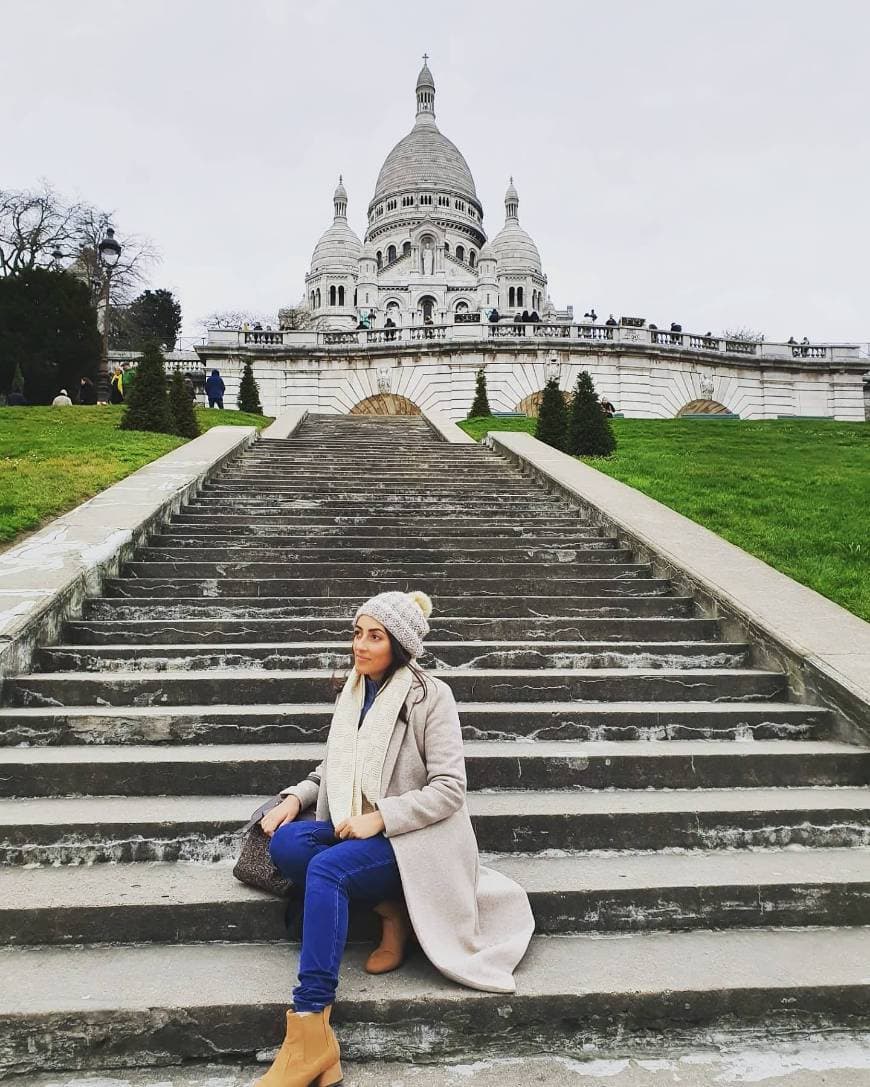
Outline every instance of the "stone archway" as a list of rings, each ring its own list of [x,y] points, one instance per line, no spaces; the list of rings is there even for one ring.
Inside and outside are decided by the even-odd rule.
[[[730,415],[734,414],[727,407],[716,401],[708,399],[698,399],[688,402],[680,408],[676,414],[677,417],[688,415]]]
[[[413,416],[421,414],[421,409],[406,397],[390,393],[374,395],[359,402],[350,410],[349,415],[378,415],[401,416]]]
[[[530,395],[521,400],[517,406],[516,411],[531,418],[538,418],[540,405],[543,397],[543,389]],[[563,391],[563,398],[565,399],[566,405],[570,405],[571,393]]]

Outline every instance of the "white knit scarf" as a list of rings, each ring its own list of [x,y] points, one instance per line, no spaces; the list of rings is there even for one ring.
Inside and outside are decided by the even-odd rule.
[[[354,668],[339,695],[327,739],[326,786],[330,817],[335,826],[348,817],[361,814],[363,795],[373,805],[381,796],[381,781],[387,749],[400,711],[410,692],[414,679],[413,673],[405,666],[396,671],[387,683],[378,693],[362,724],[358,727],[365,691],[364,677]]]

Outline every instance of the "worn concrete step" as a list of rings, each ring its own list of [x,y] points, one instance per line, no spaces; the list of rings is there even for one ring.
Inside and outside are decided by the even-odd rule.
[[[667,595],[671,590],[671,582],[667,579],[642,576],[650,572],[647,566],[620,572],[614,576],[599,567],[589,576],[574,576],[575,570],[565,571],[554,577],[548,569],[526,577],[508,574],[503,577],[454,577],[446,566],[442,573],[419,574],[394,570],[388,565],[367,575],[361,570],[356,576],[323,578],[299,576],[235,577],[218,574],[182,577],[169,569],[164,576],[149,576],[133,563],[127,576],[105,578],[103,585],[103,597],[193,598],[218,599],[223,598],[278,599],[356,597],[361,602],[383,590],[386,581],[392,589],[409,591],[421,587],[421,577],[433,599],[439,596],[439,590],[448,590],[453,597],[489,595],[497,599],[512,592],[522,596],[534,596],[556,587],[567,597],[575,599]]]
[[[331,473],[329,477],[304,476],[297,473],[289,473],[283,477],[274,472],[258,474],[238,473],[232,476],[225,472],[203,484],[198,493],[200,497],[235,497],[249,493],[252,484],[256,484],[257,494],[298,496],[303,495],[350,495],[361,499],[389,495],[397,498],[416,497],[438,494],[448,496],[491,497],[495,495],[516,495],[538,499],[549,497],[541,488],[521,477],[473,477],[461,476],[455,471],[448,471],[440,478],[433,478],[431,472],[391,479],[380,475],[364,480],[342,478]]]
[[[320,563],[294,560],[282,561],[274,554],[264,561],[246,561],[246,557],[228,557],[215,561],[208,561],[195,554],[168,561],[155,560],[140,553],[141,557],[125,563],[118,580],[122,582],[174,580],[181,588],[192,579],[218,579],[222,582],[261,583],[271,588],[268,595],[279,595],[273,590],[275,582],[310,583],[311,579],[341,588],[345,582],[375,578],[405,578],[428,579],[434,582],[447,579],[461,587],[466,583],[480,583],[485,589],[489,582],[513,581],[520,592],[526,582],[536,588],[549,579],[558,578],[559,584],[570,586],[578,582],[609,580],[641,580],[669,585],[667,581],[653,578],[650,563],[608,562],[610,552],[600,551],[603,561],[562,563],[554,562],[489,562],[467,563],[456,561],[439,562],[386,557],[366,560],[359,556],[354,561],[349,551],[346,557]]]
[[[166,598],[144,596],[88,598],[83,605],[83,616],[88,619],[139,619],[148,618],[169,620],[191,618],[239,619],[244,618],[342,618],[348,625],[364,597],[358,593],[348,597],[299,597],[288,603],[287,597],[237,597],[209,598],[201,595],[186,597],[176,596],[171,602]],[[536,626],[543,617],[560,617],[564,619],[589,618],[644,619],[650,617],[690,618],[697,616],[697,605],[692,597],[616,594],[595,597],[519,596],[508,599],[496,596],[444,596],[436,593],[432,596],[438,613],[455,618],[471,619],[528,617]],[[421,586],[406,579],[404,583],[381,583],[375,591],[382,591],[387,588],[407,590],[417,589]]]
[[[480,517],[507,509],[523,516],[526,512],[564,514],[569,507],[567,500],[558,500],[539,491],[516,494],[498,490],[481,491],[477,488],[467,488],[446,494],[435,488],[417,493],[406,490],[391,496],[361,487],[348,486],[340,492],[328,493],[311,491],[307,494],[261,494],[250,485],[237,487],[234,493],[223,495],[201,492],[186,504],[185,510],[219,511],[237,508],[258,511],[273,508],[291,510],[311,508],[334,510],[338,512],[367,510],[378,504],[387,512],[425,511],[438,509],[470,511]]]
[[[464,738],[468,740],[567,740],[612,741],[692,739],[752,740],[779,739],[807,740],[829,738],[832,728],[832,711],[815,706],[777,702],[756,703],[696,702],[459,703]],[[107,706],[20,708],[0,708],[0,746],[71,744],[227,744],[250,741],[284,743],[325,741],[334,708],[332,702],[259,706]]]
[[[535,937],[517,972],[516,994],[491,994],[466,990],[438,974],[419,953],[396,973],[374,980],[361,969],[367,947],[351,947],[345,960],[334,1019],[345,1059],[472,1059],[539,1051],[576,1055],[659,1037],[665,1022],[672,1042],[703,1041],[719,1030],[786,1032],[866,1028],[870,1019],[870,930],[863,927]],[[10,948],[0,951],[0,969],[7,982],[0,993],[0,1026],[5,1070],[17,1072],[71,1068],[177,1064],[194,1060],[254,1056],[279,1043],[297,965],[295,950],[282,941],[264,943]]]
[[[326,557],[343,554],[413,555],[420,553],[432,554],[444,559],[468,557],[470,562],[489,555],[494,557],[516,555],[521,560],[539,553],[548,556],[565,556],[564,561],[573,561],[572,555],[581,560],[592,551],[603,550],[630,558],[632,553],[614,538],[596,534],[530,538],[468,536],[420,537],[357,535],[352,530],[340,529],[329,532],[284,533],[277,529],[261,531],[255,524],[247,534],[237,528],[209,533],[203,529],[174,529],[169,526],[149,539],[148,547],[183,552],[212,550],[244,556],[249,551],[264,551]]]
[[[519,882],[529,894],[538,934],[671,931],[716,928],[862,925],[870,908],[870,849],[719,851],[688,853],[580,854],[566,857],[485,855],[484,862]],[[68,868],[8,868],[4,873],[4,894],[0,902],[0,945],[8,946],[274,941],[287,939],[286,901],[239,884],[226,864],[135,862],[124,866],[100,865],[78,867],[72,879]],[[350,942],[370,941],[379,931],[372,912],[362,908],[352,910]]]
[[[137,548],[136,562],[207,563],[325,563],[332,569],[344,564],[384,563],[419,566],[429,564],[448,564],[460,573],[470,565],[478,572],[497,567],[509,566],[519,570],[539,565],[632,564],[632,553],[629,549],[610,546],[558,547],[516,547],[488,548],[451,546],[435,548],[396,546],[361,547],[350,537],[327,546],[313,546],[276,538],[271,546],[258,540],[247,540],[244,544],[201,537],[196,541],[189,537],[176,542],[172,537],[162,536],[150,540],[148,546]]]
[[[535,619],[502,617],[484,618],[464,618],[445,616],[435,613],[430,620],[431,631],[427,642],[564,641],[595,642],[691,642],[714,641],[720,637],[720,625],[717,619],[657,617],[633,618],[567,618],[544,616]],[[346,645],[350,635],[351,612],[335,618],[303,616],[294,620],[256,616],[246,619],[175,618],[169,626],[166,620],[150,618],[119,620],[108,619],[70,620],[65,623],[63,637],[71,643],[99,644],[124,642],[130,645],[174,643],[266,642],[270,641],[301,642],[339,639]]]
[[[826,848],[870,846],[870,788],[864,787],[766,788],[666,790],[582,790],[469,792],[468,806],[480,849],[497,852],[536,853],[545,850],[626,850],[751,848],[795,845]],[[238,849],[238,829],[263,799],[259,796],[48,797],[0,799],[0,863],[12,865],[184,860],[213,861],[234,857]]]
[[[832,741],[671,741],[597,742],[567,741],[506,742],[465,741],[465,755],[469,789],[557,790],[741,788],[773,788],[823,786],[860,786],[870,784],[870,750]],[[131,745],[88,747],[80,745],[0,749],[0,796],[131,796],[272,794],[280,787],[303,779],[324,758],[325,746],[317,743],[276,744],[251,743],[231,745]]]
[[[205,537],[210,540],[269,538],[284,544],[301,544],[309,540],[319,542],[357,538],[362,546],[380,542],[389,547],[400,545],[402,541],[422,548],[436,541],[440,547],[468,541],[473,547],[503,546],[505,541],[530,546],[589,546],[587,540],[606,541],[608,545],[615,545],[615,537],[609,536],[600,526],[578,523],[553,531],[541,531],[512,522],[496,527],[484,524],[448,522],[435,531],[429,524],[418,524],[411,535],[390,526],[383,526],[383,531],[364,533],[333,524],[294,526],[292,538],[288,541],[287,533],[270,526],[241,519],[238,525],[207,525],[197,519],[189,525],[182,524],[176,514],[160,531],[173,539]]]
[[[492,535],[503,529],[513,531],[521,519],[524,538],[574,532],[583,525],[585,518],[579,514],[563,515],[544,513],[512,514],[500,512],[484,516],[475,510],[464,511],[459,532],[456,518],[443,510],[385,513],[376,509],[371,512],[283,511],[236,514],[186,508],[184,512],[172,517],[170,524],[203,529],[204,525],[214,524],[217,528],[235,525],[249,525],[254,521],[261,527],[279,526],[295,533],[305,526],[325,526],[332,530],[343,527],[357,527],[362,534],[406,535],[410,538],[452,530],[464,538],[474,535]],[[478,533],[471,532],[476,526]]]
[[[601,566],[633,566],[632,552],[626,548],[604,547],[578,549],[540,548],[465,549],[379,548],[361,548],[348,539],[328,547],[302,547],[283,541],[279,546],[242,546],[203,541],[200,546],[152,545],[137,549],[135,563],[173,563],[184,573],[192,564],[219,564],[224,568],[229,564],[247,567],[304,565],[307,573],[318,563],[320,569],[343,575],[352,564],[358,571],[367,565],[413,568],[415,572],[428,567],[443,568],[447,566],[460,577],[475,573],[488,577],[505,568],[519,573],[558,566],[561,573],[584,571],[584,567],[596,566],[592,573],[600,572]]]
[[[495,702],[538,701],[709,701],[782,700],[787,692],[786,677],[781,673],[752,669],[619,669],[454,669],[434,673],[447,682],[458,700]],[[238,705],[320,700],[328,697],[335,673],[330,670],[254,670],[230,669],[198,674],[179,672],[36,673],[10,677],[3,688],[7,706],[116,705]]]
[[[656,668],[715,668],[746,667],[750,661],[749,643],[704,642],[641,642],[637,643],[505,642],[439,642],[430,638],[419,661],[424,668],[606,668],[631,667]],[[158,645],[98,644],[57,645],[37,651],[36,670],[52,672],[131,670],[160,671],[169,670],[200,671],[208,669],[247,668],[278,669],[347,668],[350,654],[347,638],[339,642],[287,643],[219,643],[198,645],[163,643]]]

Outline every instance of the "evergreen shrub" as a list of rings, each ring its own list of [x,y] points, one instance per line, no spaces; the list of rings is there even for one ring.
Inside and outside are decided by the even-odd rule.
[[[609,417],[603,411],[590,374],[586,371],[580,371],[570,408],[567,430],[567,442],[566,451],[575,456],[597,456],[606,457],[612,455],[616,448],[616,440]]]
[[[469,419],[473,418],[488,417],[492,415],[488,399],[485,371],[482,366],[477,372],[475,396],[467,417]]]
[[[545,385],[539,410],[535,434],[536,438],[555,448],[565,451],[566,445],[567,411],[564,397],[559,387],[558,378],[551,378]]]
[[[155,341],[149,341],[145,347],[129,397],[125,397],[123,416],[120,425],[120,429],[157,432],[171,434],[175,433],[174,422],[167,393],[167,382],[162,352]]]
[[[260,399],[258,386],[254,376],[251,362],[247,360],[244,366],[238,396],[237,407],[239,411],[255,414],[262,415],[263,411]]]
[[[172,376],[169,389],[169,403],[174,425],[174,433],[184,438],[194,438],[200,435],[200,430],[193,403],[181,372],[176,370]]]

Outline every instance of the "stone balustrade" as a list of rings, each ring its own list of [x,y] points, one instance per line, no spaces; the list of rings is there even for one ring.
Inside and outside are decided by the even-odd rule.
[[[859,344],[802,344],[744,340],[651,328],[635,319],[625,319],[618,325],[558,321],[520,322],[504,319],[496,324],[483,320],[478,313],[459,314],[455,323],[385,328],[321,331],[311,329],[286,331],[264,330],[210,329],[206,346],[262,350],[344,346],[362,348],[401,343],[421,343],[429,340],[471,343],[478,341],[550,341],[626,345],[643,348],[685,352],[702,357],[730,355],[763,359],[794,359],[833,362],[860,358],[863,350]]]

